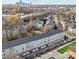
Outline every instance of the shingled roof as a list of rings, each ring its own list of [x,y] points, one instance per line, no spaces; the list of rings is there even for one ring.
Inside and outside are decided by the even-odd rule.
[[[30,36],[23,38],[11,41],[10,41],[3,43],[2,44],[2,49],[6,49],[16,46],[26,43],[32,41],[41,39],[47,37],[57,34],[63,32],[62,30],[58,29],[53,31],[52,31],[41,34],[40,35]]]

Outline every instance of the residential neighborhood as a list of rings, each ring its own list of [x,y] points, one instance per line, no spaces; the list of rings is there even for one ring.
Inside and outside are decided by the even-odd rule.
[[[27,2],[23,2],[23,0],[19,0],[19,2],[17,1],[16,3],[12,4],[3,4],[2,9],[2,59],[76,59],[76,5],[43,5],[37,4],[39,5],[32,4],[32,2],[26,3]]]

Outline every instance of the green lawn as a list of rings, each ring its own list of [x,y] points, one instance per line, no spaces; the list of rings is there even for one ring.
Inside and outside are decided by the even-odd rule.
[[[69,48],[74,48],[72,47],[76,46],[76,42],[74,42],[61,48],[56,51],[61,52],[59,53],[64,54],[68,49]]]

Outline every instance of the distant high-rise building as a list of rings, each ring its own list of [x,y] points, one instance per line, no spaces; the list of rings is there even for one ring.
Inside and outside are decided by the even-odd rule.
[[[33,2],[30,2],[30,6],[32,3]]]
[[[30,4],[28,3],[26,3],[21,0],[18,1],[20,2],[16,2],[16,5],[21,6],[25,6]]]
[[[20,3],[22,3],[22,0],[20,0]]]

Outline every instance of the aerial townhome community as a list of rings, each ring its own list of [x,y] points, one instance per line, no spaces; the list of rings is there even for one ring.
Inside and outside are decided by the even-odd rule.
[[[32,4],[32,2],[27,3],[22,1],[23,0],[19,0],[21,1],[14,3],[16,4],[3,4],[2,13],[2,58],[5,59],[62,59],[67,58],[65,59],[72,58],[73,58],[73,56],[72,57],[70,53],[71,51],[71,47],[72,49],[74,45],[75,46],[76,43],[75,42],[73,46],[73,44],[76,40],[76,19],[75,21],[76,16],[75,5],[44,5],[36,4],[38,5]],[[76,47],[73,48],[76,49]],[[75,59],[75,56],[74,58]]]

